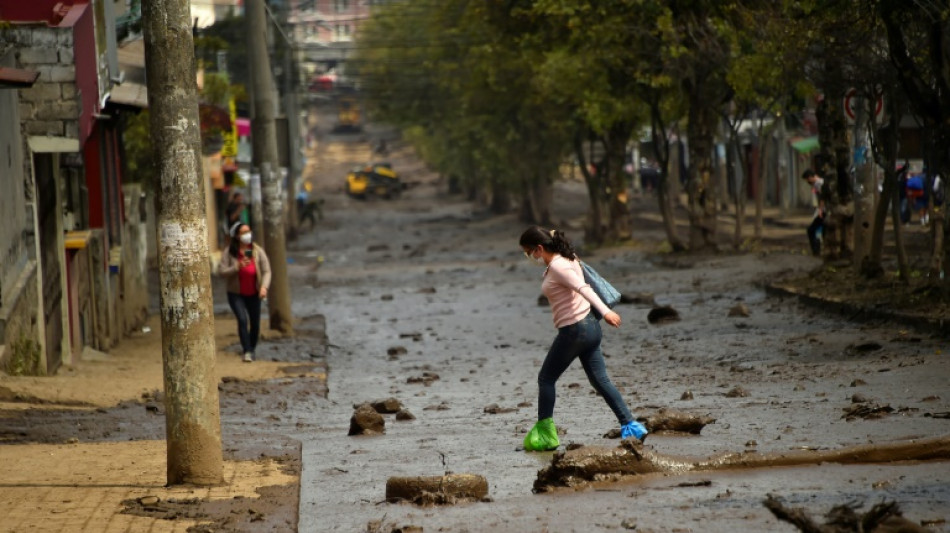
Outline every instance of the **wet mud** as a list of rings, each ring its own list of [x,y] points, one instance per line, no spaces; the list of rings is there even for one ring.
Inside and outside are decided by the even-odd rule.
[[[625,439],[616,449],[596,446],[584,446],[555,454],[549,466],[540,470],[533,489],[538,492],[546,492],[561,487],[576,487],[591,481],[618,480],[623,476],[653,474],[679,475],[688,473],[727,470],[752,469],[812,465],[827,463],[850,464],[889,463],[904,461],[950,461],[950,438],[945,437],[884,444],[852,446],[834,450],[821,450],[778,453],[758,453],[754,452],[732,453],[701,459],[681,457],[659,453],[633,439]]]

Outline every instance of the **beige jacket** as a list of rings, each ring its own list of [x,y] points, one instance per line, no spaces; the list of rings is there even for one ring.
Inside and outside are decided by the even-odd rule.
[[[232,256],[229,249],[225,248],[222,252],[221,259],[218,269],[218,274],[226,278],[227,286],[227,292],[236,294],[240,294],[240,283],[238,273],[240,266],[239,259]],[[255,263],[257,278],[257,287],[258,292],[262,287],[268,289],[271,281],[271,271],[268,258],[263,249],[255,243],[252,243],[252,259]]]

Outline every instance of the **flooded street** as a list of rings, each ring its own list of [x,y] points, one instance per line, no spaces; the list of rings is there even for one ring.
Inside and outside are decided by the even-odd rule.
[[[324,220],[297,241],[290,252],[295,316],[324,315],[328,339],[328,397],[290,405],[303,444],[299,531],[390,531],[397,526],[418,526],[427,531],[796,531],[774,517],[761,503],[769,493],[819,519],[835,504],[898,502],[906,517],[937,531],[950,531],[950,462],[854,465],[820,464],[810,466],[649,475],[538,494],[532,492],[538,470],[549,464],[553,454],[522,452],[521,439],[537,418],[537,372],[555,332],[547,306],[538,305],[542,269],[524,259],[516,242],[524,226],[512,215],[494,217],[429,181],[421,181],[394,200],[357,201],[342,195],[340,174],[322,173],[317,188],[325,199]],[[656,255],[653,229],[634,230],[637,246],[579,252],[625,294],[652,293],[656,303],[677,309],[680,321],[659,325],[648,324],[649,303],[618,306],[625,323],[619,330],[605,327],[604,346],[609,374],[638,418],[669,408],[716,419],[697,435],[651,433],[645,445],[657,453],[703,459],[723,453],[824,451],[871,443],[888,444],[950,435],[950,365],[945,342],[895,324],[862,324],[800,304],[796,298],[766,295],[765,285],[779,275],[813,269],[817,260],[799,253],[698,256]],[[621,442],[603,437],[617,422],[575,362],[558,383],[555,421],[563,431],[561,451],[571,444],[616,447]],[[386,481],[393,476],[439,476],[448,472],[478,474],[488,479],[490,501],[431,507],[385,503]],[[416,418],[404,421],[386,413],[384,435],[347,436],[355,405],[392,397]],[[555,219],[571,239],[583,241],[584,185],[570,181],[555,188]],[[729,315],[739,302],[747,307],[749,317]]]

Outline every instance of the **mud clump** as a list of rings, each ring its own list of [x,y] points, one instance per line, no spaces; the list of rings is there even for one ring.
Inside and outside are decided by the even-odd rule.
[[[730,398],[741,398],[748,397],[750,393],[740,386],[735,386],[734,388],[724,394],[725,397]]]
[[[790,523],[805,533],[859,533],[864,532],[887,533],[926,533],[931,531],[905,518],[904,518],[896,502],[884,502],[875,505],[865,513],[857,513],[858,506],[851,505],[839,505],[828,511],[826,524],[819,524],[809,517],[804,508],[789,508],[771,494],[762,503],[779,520]]]
[[[385,433],[385,421],[381,414],[376,411],[370,403],[365,403],[356,407],[354,414],[352,415],[350,423],[349,436],[362,435],[376,435]]]
[[[706,425],[714,423],[717,419],[707,416],[701,416],[677,410],[665,408],[661,408],[656,414],[638,420],[646,425],[647,429],[652,433],[661,432],[685,433],[698,435]]]
[[[903,461],[950,460],[950,438],[933,438],[885,444],[851,446],[835,450],[797,451],[778,453],[735,452],[699,460],[691,458],[660,454],[632,439],[624,439],[619,447],[586,446],[554,454],[551,464],[539,470],[534,486],[534,492],[546,492],[561,487],[579,487],[595,481],[619,481],[630,476],[654,473],[677,475],[691,472],[813,465],[829,462],[843,464],[870,464]]]
[[[404,408],[398,399],[390,397],[390,398],[383,399],[370,402],[371,407],[377,412],[381,414],[393,414],[398,412]],[[354,408],[358,408],[360,406],[354,406]]]
[[[501,407],[497,404],[493,403],[483,408],[483,412],[487,414],[498,414],[509,413],[518,411],[518,407]]]
[[[399,356],[405,355],[409,352],[405,347],[401,346],[394,346],[387,349],[387,355],[389,360],[397,360]]]
[[[443,476],[428,476],[392,477],[387,480],[386,487],[386,501],[392,503],[405,501],[425,506],[438,505],[453,505],[457,503],[473,501],[484,501],[488,499],[488,482],[484,476],[473,474],[447,474]]]
[[[680,320],[679,312],[670,306],[659,306],[649,310],[647,318],[648,322],[652,324],[664,324],[676,322]]]
[[[729,317],[748,317],[752,314],[749,309],[744,303],[739,303],[729,309],[728,314]]]
[[[397,412],[395,417],[397,421],[409,421],[417,419],[409,410],[405,409],[401,409],[401,410]]]
[[[857,418],[868,419],[876,419],[883,418],[895,410],[889,405],[872,405],[865,403],[856,403],[850,407],[844,409],[845,413],[840,417],[847,421],[851,421]],[[867,402],[866,398],[864,401]]]
[[[407,525],[403,525],[401,526],[394,523],[388,523],[381,520],[375,520],[368,523],[365,531],[368,533],[423,533],[424,531],[423,526]]]
[[[440,379],[439,375],[433,372],[425,371],[421,375],[415,376],[411,376],[407,379],[406,384],[422,384],[426,386],[432,385],[431,383]]]

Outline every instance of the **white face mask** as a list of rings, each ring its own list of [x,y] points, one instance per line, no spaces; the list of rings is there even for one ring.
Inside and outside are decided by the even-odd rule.
[[[252,240],[252,235],[249,231],[248,233],[242,234],[240,237],[240,242],[246,245],[247,245],[251,244]]]
[[[545,262],[543,257],[542,256],[538,256],[536,257],[532,257],[533,261],[540,266],[545,266]]]

